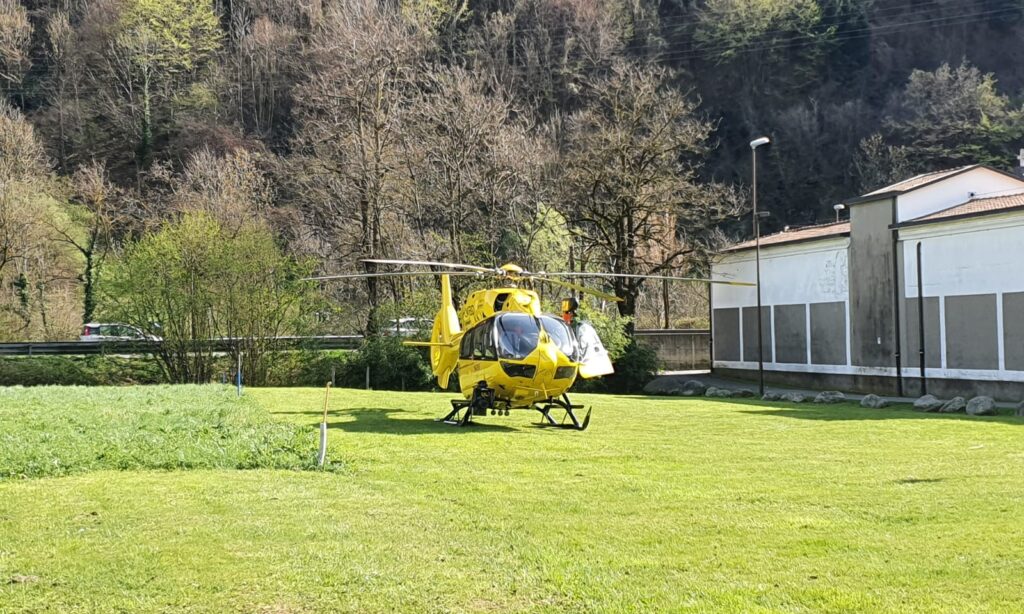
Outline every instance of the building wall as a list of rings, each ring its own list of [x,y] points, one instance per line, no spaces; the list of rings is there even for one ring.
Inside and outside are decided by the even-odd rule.
[[[890,227],[894,220],[894,202],[890,198],[851,206],[850,266],[851,365],[883,369],[895,367],[895,327],[894,254],[893,237]]]
[[[1010,192],[1019,192],[1024,186],[1021,180],[984,168],[977,168],[901,195],[898,199],[897,221],[901,223],[966,202],[974,196],[979,197],[996,196]],[[854,205],[850,211],[860,206]]]
[[[812,369],[817,365],[830,369],[849,366],[848,321],[848,238],[834,237],[799,244],[765,247],[761,253],[763,357],[767,370]],[[758,368],[756,288],[716,285],[714,289],[712,318],[715,368],[754,369]],[[753,249],[721,256],[712,266],[712,278],[717,280],[754,281],[756,275]]]
[[[907,378],[919,378],[920,329],[918,323],[917,244],[921,244],[921,285],[925,308],[925,378],[1024,382],[1024,260],[1024,213],[1015,212],[942,223],[936,223],[901,229],[900,238],[904,263],[901,282],[904,300],[903,354],[909,357],[902,374]]]
[[[925,382],[928,392],[942,396],[987,394],[1003,400],[1024,399],[1024,211],[892,229],[897,216],[920,216],[966,201],[965,185],[977,190],[1021,189],[1021,182],[981,168],[900,197],[852,205],[850,238],[832,238],[763,248],[761,257],[765,371],[767,381],[868,392],[915,395],[924,393],[920,376],[921,316],[924,323]],[[713,294],[712,333],[715,371],[723,374],[757,376],[756,288],[715,286]],[[714,280],[755,280],[753,249],[721,255],[711,267]],[[916,248],[919,241],[922,247],[922,310],[918,303]],[[942,193],[938,186],[949,186],[949,194]],[[896,371],[898,349],[901,370]]]

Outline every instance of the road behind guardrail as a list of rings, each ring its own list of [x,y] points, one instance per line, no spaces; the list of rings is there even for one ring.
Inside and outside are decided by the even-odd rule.
[[[636,339],[654,349],[663,368],[668,370],[701,369],[710,368],[709,330],[664,329],[635,330]],[[156,353],[161,342],[146,341],[61,341],[57,342],[34,342],[0,343],[0,356],[83,355],[142,355]],[[278,338],[279,345],[287,349],[311,349],[315,350],[358,349],[364,338],[359,335],[345,335],[343,336],[293,337]],[[231,339],[213,340],[213,351],[226,352],[231,350],[235,342]]]
[[[159,350],[161,341],[72,341],[0,343],[0,356],[74,355],[95,355],[100,354],[133,355],[153,354]],[[277,339],[278,344],[286,349],[294,349],[305,348],[318,350],[341,349],[357,349],[364,339],[359,335],[343,336],[297,337],[285,337]],[[218,352],[231,351],[237,342],[231,339],[212,340],[212,350]]]

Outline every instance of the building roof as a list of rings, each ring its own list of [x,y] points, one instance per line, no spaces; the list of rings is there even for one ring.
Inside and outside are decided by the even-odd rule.
[[[785,244],[849,235],[850,231],[850,221],[795,228],[759,238],[761,247]],[[754,240],[749,240],[729,247],[721,251],[726,252],[740,251],[746,249],[751,249],[756,246]]]
[[[886,194],[897,194],[904,193],[923,186],[948,177],[980,166],[976,164],[939,171],[920,174],[910,178],[889,185],[878,189],[863,195],[861,198]]]
[[[974,198],[964,203],[904,222],[901,226],[971,217],[993,213],[998,213],[1018,209],[1024,209],[1024,191],[1019,193],[983,198]]]
[[[985,165],[975,164],[951,169],[918,175],[879,189],[849,201],[845,204],[853,204],[875,200],[882,196],[896,196],[976,168],[983,168],[1010,176],[1021,181],[1022,185],[1020,192],[982,198],[973,198],[963,203],[892,226],[900,227],[951,220],[1024,209],[1024,180],[1017,176]],[[778,233],[761,237],[759,244],[763,247],[817,240],[850,235],[850,221],[794,228]],[[724,253],[733,252],[755,248],[755,240],[747,240],[720,251]]]
[[[845,205],[855,205],[861,203],[875,201],[888,197],[895,197],[975,169],[983,169],[1015,179],[1024,187],[1024,179],[1019,175],[983,164],[973,164],[950,169],[922,174],[889,185],[857,197],[845,201]]]

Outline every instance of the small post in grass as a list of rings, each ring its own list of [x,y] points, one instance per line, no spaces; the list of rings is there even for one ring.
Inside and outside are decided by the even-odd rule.
[[[237,392],[237,396],[240,397],[242,396],[242,354],[243,353],[239,352],[237,358],[236,384]]]
[[[323,418],[320,427],[320,433],[318,459],[317,465],[322,468],[326,460],[327,444],[327,417],[329,393],[332,383],[327,381],[325,389],[325,396],[323,414]]]

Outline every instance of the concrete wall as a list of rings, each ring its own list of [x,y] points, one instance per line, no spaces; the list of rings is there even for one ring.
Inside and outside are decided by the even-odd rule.
[[[637,341],[651,348],[656,352],[661,368],[669,371],[688,370],[702,370],[711,368],[710,345],[710,331],[704,330],[669,329],[665,330],[635,330],[635,336]]]
[[[1013,212],[963,220],[906,227],[900,230],[900,248],[903,258],[901,285],[903,289],[903,333],[905,356],[903,375],[908,384],[916,384],[920,374],[917,356],[920,335],[917,323],[917,244],[921,243],[922,292],[925,297],[925,319],[926,375],[928,391],[934,394],[943,381],[1024,383],[1024,270],[1024,213]]]
[[[762,282],[762,340],[766,370],[781,371],[796,368],[846,369],[849,364],[847,310],[848,267],[847,262],[848,238],[830,237],[811,242],[762,248],[761,260]],[[756,293],[754,288],[715,285],[713,295],[713,329],[715,368],[756,368],[758,359]],[[746,281],[755,279],[753,250],[724,255],[713,264],[712,274],[713,279]]]
[[[850,266],[850,288],[851,356],[852,364],[857,366],[890,368],[895,367],[894,271],[892,233],[889,227],[894,222],[894,205],[891,199],[851,205]]]

